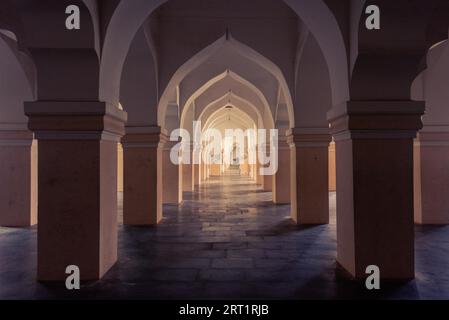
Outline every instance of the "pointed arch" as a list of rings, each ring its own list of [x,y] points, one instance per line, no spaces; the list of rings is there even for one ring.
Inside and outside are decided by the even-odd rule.
[[[249,101],[233,93],[228,93],[213,101],[204,107],[198,117],[199,120],[208,119],[218,110],[223,108],[224,105],[220,105],[222,101],[226,101],[225,105],[230,105],[244,112],[250,116],[257,125],[258,127],[265,128],[269,128],[271,124],[265,124],[262,116],[259,109],[256,107]],[[252,111],[255,116],[253,117],[241,106],[248,106],[248,111]],[[241,102],[237,105],[233,100],[237,100],[237,102]]]
[[[187,101],[184,106],[182,110],[181,119],[181,123],[184,123],[184,118],[195,99],[208,90],[208,88],[226,78],[227,76],[232,78],[255,93],[262,103],[264,112],[264,114],[267,114],[269,118],[269,122],[274,128],[274,121],[271,109],[265,97],[261,91],[251,83],[234,72],[230,71],[227,71],[223,73],[210,80],[198,89]]]
[[[160,100],[158,110],[158,122],[161,127],[164,127],[165,110],[168,102],[168,96],[185,77],[203,63],[210,57],[217,52],[227,46],[232,47],[235,51],[258,64],[262,68],[266,70],[276,78],[286,97],[288,111],[289,115],[290,124],[293,128],[295,123],[294,116],[293,103],[289,88],[281,70],[272,62],[254,50],[240,42],[234,39],[229,35],[225,35],[201,51],[180,67],[172,77],[168,85],[165,89]],[[263,94],[256,86],[234,72],[230,71],[226,71],[207,82],[192,95],[187,101],[184,106],[189,107],[192,101],[202,93],[206,91],[208,87],[229,75],[236,80],[249,87],[257,94],[271,113],[271,109],[268,102]],[[183,115],[185,110],[181,105]]]
[[[132,1],[121,1],[117,7],[110,21],[105,37],[101,61],[100,80],[100,99],[112,103],[118,103],[120,80],[123,65],[132,40],[136,32],[152,12],[168,0],[134,0]],[[349,99],[348,64],[346,50],[341,32],[335,17],[323,0],[284,0],[297,14],[315,36],[326,58],[330,71],[334,105]]]
[[[213,114],[204,125],[203,130],[207,130],[209,128],[213,128],[226,121],[228,115],[226,114],[219,114],[223,112],[224,107],[222,107]],[[231,120],[241,126],[243,128],[248,129],[254,127],[255,124],[253,119],[243,111],[237,107],[233,106],[237,112],[241,114],[242,118],[234,120]]]

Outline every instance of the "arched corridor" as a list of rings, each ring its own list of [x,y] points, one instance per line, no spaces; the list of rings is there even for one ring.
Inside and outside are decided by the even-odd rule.
[[[207,182],[197,191],[186,194],[182,205],[164,205],[164,218],[158,228],[145,228],[119,225],[119,244],[117,265],[102,280],[90,283],[75,297],[93,299],[129,299],[145,297],[149,299],[222,299],[248,298],[255,299],[342,299],[346,298],[437,299],[447,294],[449,272],[445,267],[449,262],[449,256],[442,254],[449,243],[449,227],[416,226],[417,281],[401,285],[400,291],[395,284],[385,284],[381,292],[368,292],[357,283],[347,281],[344,276],[335,271],[336,246],[335,193],[330,192],[330,224],[298,228],[289,218],[289,205],[273,205],[271,195],[246,177],[217,177]],[[0,298],[17,299],[73,298],[73,294],[55,284],[51,285],[36,282],[36,227],[28,229],[16,229],[0,228],[0,260],[9,262],[0,270],[0,281],[3,285],[0,294]]]
[[[443,298],[449,291],[446,245],[448,241],[449,205],[446,194],[449,189],[449,96],[446,89],[449,82],[449,3],[445,0],[412,1],[404,0],[229,0],[72,0],[4,0],[0,5],[0,181],[0,287],[0,298],[66,297],[67,270],[74,268],[83,284],[79,297],[214,298],[344,298],[348,297],[415,298]],[[383,290],[371,291],[365,283],[372,268]]]

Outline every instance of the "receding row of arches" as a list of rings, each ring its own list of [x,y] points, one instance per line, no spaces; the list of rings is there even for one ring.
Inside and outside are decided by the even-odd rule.
[[[341,10],[336,1],[266,0],[257,2],[217,1],[207,5],[201,1],[70,1],[81,8],[82,30],[73,33],[58,27],[66,2],[5,1],[3,9],[11,15],[0,20],[2,87],[0,125],[2,157],[6,169],[2,174],[12,187],[1,193],[6,205],[2,219],[4,225],[27,225],[36,223],[39,210],[39,279],[61,280],[68,261],[76,260],[86,279],[100,278],[117,260],[117,215],[118,143],[123,145],[124,224],[158,224],[163,214],[164,195],[168,203],[180,203],[183,191],[189,191],[217,169],[212,167],[175,165],[169,160],[172,148],[179,141],[169,141],[170,133],[179,127],[194,135],[193,121],[201,121],[203,128],[225,128],[231,116],[236,129],[277,129],[279,133],[279,169],[274,176],[259,177],[257,167],[245,169],[254,180],[273,192],[273,202],[291,203],[292,219],[301,224],[327,223],[329,219],[329,167],[336,170],[338,262],[355,277],[364,277],[365,266],[375,261],[381,268],[385,278],[403,279],[414,277],[413,245],[413,214],[418,222],[447,222],[444,200],[433,201],[434,189],[429,182],[435,174],[441,177],[441,186],[446,186],[445,166],[433,167],[434,152],[446,154],[444,96],[437,84],[447,83],[443,67],[447,65],[446,42],[448,28],[444,14],[448,6],[443,0],[418,3],[380,1],[386,14],[382,30],[371,33],[363,28],[363,8],[372,1],[348,1]],[[411,31],[394,20],[400,10],[406,10],[415,28]],[[424,103],[428,104],[423,128],[413,154],[413,140],[421,125]],[[426,54],[428,68],[422,71]],[[336,165],[328,159],[335,153]]]

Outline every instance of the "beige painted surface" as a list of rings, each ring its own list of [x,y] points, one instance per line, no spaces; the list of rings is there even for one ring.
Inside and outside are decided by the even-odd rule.
[[[162,158],[162,149],[154,147],[127,148],[125,144],[124,155],[124,224],[129,225],[153,225],[158,223],[162,218],[162,172],[160,165]]]
[[[190,164],[181,164],[182,178],[182,191],[188,192],[192,192],[193,191],[192,186],[192,165]]]
[[[267,192],[268,192],[272,191],[273,181],[273,176],[271,175],[264,175],[263,177],[262,175],[263,186],[263,190]]]
[[[210,176],[221,176],[221,165],[219,164],[211,164],[210,167]]]
[[[415,144],[414,151],[414,177],[415,193],[414,197],[415,207],[415,222],[421,224],[449,224],[449,165],[449,146],[440,144],[436,145],[434,140],[434,145],[430,145],[423,142],[419,145]]]
[[[415,140],[413,152],[414,160],[414,219],[415,223],[419,224],[423,223],[422,210],[422,205],[421,174],[421,149],[419,144],[419,140]]]
[[[290,151],[288,147],[284,148],[280,148],[278,151],[278,170],[272,179],[273,202],[279,204],[285,204],[290,203]]]
[[[180,166],[181,165],[173,164],[170,158],[170,153],[171,149],[164,149],[163,154],[162,169],[163,167],[163,204],[178,204],[182,202],[182,188],[180,188],[180,183],[182,183],[182,172]]]
[[[200,164],[193,164],[192,167],[192,175],[193,179],[192,184],[192,188],[193,190],[197,190],[200,184]]]
[[[296,163],[292,163],[292,173],[295,172],[296,194],[294,195],[297,202],[295,206],[296,210],[292,210],[292,216],[293,220],[300,224],[325,224],[329,223],[329,205],[328,182],[328,148],[325,146],[321,147],[296,147],[292,149],[295,154]]]
[[[414,277],[414,238],[413,215],[413,139],[356,139],[337,142],[337,252],[337,261],[356,278],[364,278],[366,267],[372,264],[379,266],[382,278],[387,279],[409,279]],[[376,226],[382,226],[381,233]]]
[[[118,177],[117,181],[118,185],[118,192],[123,192],[123,148],[121,144],[119,142],[118,147],[118,173],[117,171]]]
[[[240,174],[243,176],[248,176],[250,171],[248,170],[250,170],[249,165],[246,161],[245,163],[240,164]]]
[[[31,226],[37,223],[37,141],[31,145],[31,140],[29,145],[19,146],[0,146],[0,180],[2,184],[0,188],[0,226],[19,227]]]
[[[329,148],[329,191],[336,191],[336,160],[335,147],[335,143],[331,141]]]
[[[113,142],[87,141],[45,141],[39,141],[39,217],[38,240],[38,279],[43,280],[56,280],[65,279],[65,267],[71,263],[80,267],[82,279],[99,279],[116,262],[117,253],[117,143]]]

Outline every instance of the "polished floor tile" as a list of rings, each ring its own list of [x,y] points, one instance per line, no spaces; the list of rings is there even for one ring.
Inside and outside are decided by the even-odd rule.
[[[335,193],[330,194],[331,224],[309,227],[295,226],[289,218],[290,205],[274,205],[271,201],[271,193],[264,192],[246,178],[226,177],[208,182],[199,191],[185,194],[185,200],[181,206],[164,206],[164,219],[158,227],[129,227],[121,225],[123,212],[119,211],[119,261],[102,280],[83,284],[80,291],[68,291],[60,284],[36,282],[36,228],[20,229],[0,228],[0,299],[90,298],[94,299],[111,298],[193,299],[240,298],[283,299],[385,298],[390,299],[449,299],[449,227],[416,227],[416,279],[407,283],[382,283],[380,292],[369,292],[359,283],[349,280],[336,271],[336,248]]]

